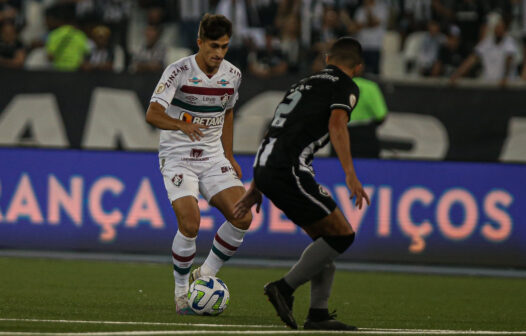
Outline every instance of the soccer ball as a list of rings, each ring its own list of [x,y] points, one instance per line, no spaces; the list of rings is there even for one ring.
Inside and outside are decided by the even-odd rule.
[[[203,276],[194,281],[190,286],[188,294],[188,301],[189,305],[194,312],[199,315],[218,315],[224,311],[228,306],[230,297],[228,288],[223,281],[216,277],[210,276]]]

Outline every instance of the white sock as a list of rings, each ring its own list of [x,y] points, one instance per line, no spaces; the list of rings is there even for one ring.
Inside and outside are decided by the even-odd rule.
[[[234,255],[237,249],[241,244],[246,231],[235,227],[229,221],[225,221],[218,230],[214,238],[212,248],[207,258],[201,267],[201,276],[215,276],[223,264]]]
[[[189,274],[196,252],[196,245],[195,243],[196,237],[192,238],[186,237],[179,231],[177,231],[172,244],[172,259],[174,268],[175,292],[176,297],[184,295],[188,292],[188,284]]]

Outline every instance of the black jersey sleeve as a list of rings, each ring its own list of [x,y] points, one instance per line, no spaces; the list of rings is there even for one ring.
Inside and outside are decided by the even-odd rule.
[[[359,90],[357,85],[350,79],[341,79],[335,83],[332,96],[330,108],[331,111],[335,109],[342,109],[348,112],[350,120],[350,115],[352,111],[356,105],[358,101],[359,95]]]

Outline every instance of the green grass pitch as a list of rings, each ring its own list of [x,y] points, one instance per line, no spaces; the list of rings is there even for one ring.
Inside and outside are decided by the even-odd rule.
[[[286,270],[282,268],[250,268],[224,267],[218,275],[229,286],[231,297],[229,308],[218,317],[176,316],[173,298],[173,286],[171,264],[160,264],[20,258],[0,258],[0,335],[50,335],[54,333],[73,333],[77,335],[122,335],[142,330],[145,335],[172,334],[218,334],[222,331],[232,333],[291,334],[291,330],[284,327],[263,294],[263,284],[282,276]],[[339,320],[362,327],[364,334],[428,334],[427,330],[446,331],[450,330],[467,331],[523,331],[526,336],[526,279],[455,276],[447,276],[337,271],[329,309],[336,309]],[[309,287],[305,284],[295,294],[294,314],[298,323],[302,325],[308,309]],[[109,323],[108,321],[133,323]]]

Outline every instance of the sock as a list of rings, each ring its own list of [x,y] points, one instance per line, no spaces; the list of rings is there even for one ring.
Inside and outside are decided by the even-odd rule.
[[[324,317],[328,317],[328,300],[331,292],[336,266],[335,268],[334,262],[330,262],[323,266],[321,271],[312,277],[311,282],[311,288],[310,309],[324,309],[327,313]],[[322,315],[314,312],[317,317]]]
[[[215,276],[223,264],[233,256],[238,248],[241,244],[246,231],[235,227],[229,221],[225,221],[218,230],[214,238],[212,248],[207,258],[201,267],[201,275],[206,276]]]
[[[294,289],[295,289],[306,282],[310,280],[318,273],[319,273],[321,268],[326,264],[333,261],[340,253],[334,249],[322,238],[318,238],[306,247],[297,263],[296,263],[284,277],[285,281]]]
[[[180,231],[177,231],[172,244],[172,258],[174,270],[175,286],[175,293],[177,297],[184,295],[188,292],[188,284],[189,274],[196,252],[196,246],[195,242],[196,238],[185,237]]]

